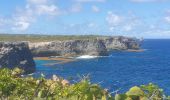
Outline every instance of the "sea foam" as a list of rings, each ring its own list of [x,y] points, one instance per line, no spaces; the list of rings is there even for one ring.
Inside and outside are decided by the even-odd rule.
[[[100,56],[95,56],[87,55],[83,55],[75,58],[78,59],[91,59],[99,57]]]
[[[111,57],[109,56],[95,56],[87,55],[83,55],[75,58],[78,59],[89,59],[100,58],[107,57]]]

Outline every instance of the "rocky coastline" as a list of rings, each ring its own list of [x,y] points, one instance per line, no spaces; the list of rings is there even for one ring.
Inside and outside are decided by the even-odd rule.
[[[0,42],[0,68],[6,67],[12,69],[16,67],[23,69],[25,72],[26,73],[31,73],[35,72],[35,62],[34,62],[32,54],[30,50],[29,51],[28,43],[24,42]]]
[[[136,51],[140,49],[140,45],[139,40],[132,38],[125,37],[121,36],[116,36],[118,37],[110,37],[104,38],[100,37],[92,40],[84,39],[86,40],[71,40],[61,41],[43,42],[29,43],[29,46],[31,51],[33,55],[33,56],[38,57],[58,56],[69,57],[79,56],[83,55],[98,56],[105,56],[109,55],[109,51],[114,50],[136,50]]]
[[[108,56],[110,51],[113,50],[121,50],[140,51],[140,44],[139,40],[132,38],[125,37],[121,36],[116,36],[118,37],[100,37],[93,39],[88,39],[68,40],[60,41],[42,42],[34,42],[36,43],[28,42],[0,42],[0,68],[5,67],[12,69],[16,67],[18,67],[24,70],[26,74],[27,73],[30,73],[35,72],[36,68],[35,67],[35,63],[34,61],[35,57],[39,57],[40,59],[47,59],[52,56],[57,56],[62,57],[64,58],[50,58],[54,60],[58,59],[63,61],[61,63],[72,61],[71,59],[66,59],[70,57],[75,57],[84,55],[95,56]]]

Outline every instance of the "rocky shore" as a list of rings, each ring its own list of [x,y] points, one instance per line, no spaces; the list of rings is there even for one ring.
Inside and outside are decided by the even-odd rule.
[[[84,55],[93,56],[105,56],[109,55],[109,51],[114,50],[125,50],[136,51],[140,50],[140,44],[138,40],[137,39],[119,36],[115,37],[100,37],[93,39],[88,39],[68,40],[47,42],[33,42],[35,43],[29,42],[0,42],[0,68],[3,67],[7,67],[11,69],[15,67],[18,67],[26,71],[24,72],[27,73],[31,73],[35,71],[35,65],[33,57],[36,57],[36,59],[45,59],[54,60],[58,59],[62,61],[61,63],[72,61],[71,59],[65,59],[71,57],[75,57]],[[50,56],[59,56],[62,58],[51,58],[49,59]]]
[[[9,67],[7,68],[13,69],[14,67],[18,67],[24,70],[26,74],[27,73],[33,73],[35,70],[35,64],[33,58],[33,57],[30,50],[29,51],[28,43],[22,42],[0,42],[0,68],[5,67]]]
[[[79,40],[71,40],[61,41],[43,42],[29,43],[29,46],[31,51],[34,56],[39,57],[57,56],[61,56],[65,57],[76,56],[86,55],[97,56],[106,56],[108,55],[110,50],[126,50],[130,49],[133,50],[137,50],[140,48],[140,44],[138,40],[137,39],[120,36],[116,36],[118,37],[110,37],[104,38],[100,37],[95,39],[89,40],[91,39]]]

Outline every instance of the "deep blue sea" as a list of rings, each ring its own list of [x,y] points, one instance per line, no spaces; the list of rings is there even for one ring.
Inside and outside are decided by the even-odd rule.
[[[80,59],[73,62],[71,62],[63,64],[58,64],[51,66],[44,66],[44,64],[50,63],[54,63],[57,61],[48,61],[36,60],[37,68],[37,73],[43,73],[45,74],[47,78],[49,78],[54,74],[61,76],[67,79],[71,79],[75,81],[80,80],[79,76],[86,75],[90,74],[89,75],[92,82],[100,84],[103,88],[108,88],[110,91],[119,90],[120,93],[127,90],[131,87],[135,85],[139,86],[137,85],[147,84],[151,82],[156,84],[163,88],[166,94],[170,95],[170,40],[165,40],[157,39],[153,40],[144,40],[144,41],[141,48],[145,49],[145,51],[143,52],[136,52],[118,51],[114,51],[109,54],[111,55],[107,57],[103,57],[92,59]]]

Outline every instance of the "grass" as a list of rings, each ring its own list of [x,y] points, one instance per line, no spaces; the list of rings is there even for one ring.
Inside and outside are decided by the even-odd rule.
[[[8,41],[12,42],[19,41],[23,41],[38,42],[45,42],[54,41],[61,40],[59,41],[70,40],[75,40],[82,39],[80,40],[85,39],[94,39],[98,37],[107,37],[107,36],[91,35],[39,35],[41,34],[37,35],[23,34],[0,34],[0,41]]]

